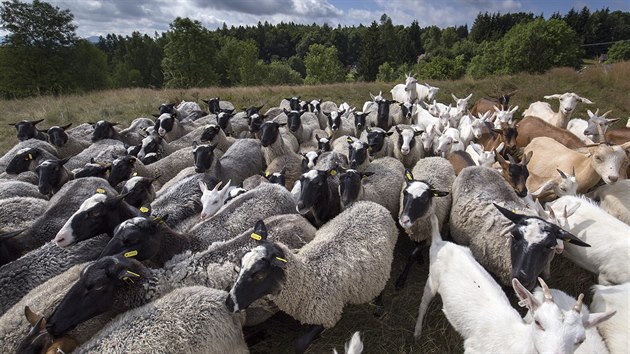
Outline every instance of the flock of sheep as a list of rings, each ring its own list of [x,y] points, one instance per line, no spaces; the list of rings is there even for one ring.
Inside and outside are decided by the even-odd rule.
[[[296,352],[303,354],[324,329],[336,326],[346,305],[372,302],[381,307],[383,289],[392,275],[401,289],[424,247],[429,248],[430,265],[414,335],[420,339],[423,318],[432,298],[439,292],[447,319],[463,337],[466,352],[563,353],[622,353],[630,346],[630,192],[627,178],[630,128],[607,129],[614,120],[589,110],[589,120],[569,119],[578,103],[593,103],[573,93],[544,97],[561,101],[557,113],[545,102],[533,102],[519,121],[512,117],[519,107],[509,107],[510,93],[491,99],[480,99],[469,109],[471,94],[448,105],[434,101],[438,88],[420,84],[411,76],[393,88],[391,101],[378,93],[359,110],[344,103],[289,97],[265,112],[258,106],[236,111],[230,102],[208,99],[209,114],[194,102],[161,105],[155,119],[137,118],[125,129],[109,121],[50,127],[46,132],[36,129],[41,120],[14,123],[20,142],[0,159],[0,288],[0,346],[21,353],[171,353],[249,353],[242,327],[260,324],[281,310],[306,326],[294,345]],[[581,298],[548,287],[551,260],[558,253],[598,276],[590,309]],[[401,274],[390,274],[400,228],[416,243]],[[346,353],[360,353],[364,348],[358,333],[346,344]],[[529,311],[524,318],[511,306],[503,286]]]

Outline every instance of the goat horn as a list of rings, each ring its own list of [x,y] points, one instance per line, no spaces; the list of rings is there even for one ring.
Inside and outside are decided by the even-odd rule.
[[[602,114],[601,118],[602,116],[602,118],[605,117],[613,111],[611,110],[608,111]]]
[[[552,295],[548,286],[544,281],[543,279],[539,277],[538,279],[541,285],[543,292],[546,303],[547,302],[553,303],[553,299]]]
[[[600,108],[597,108],[595,113],[594,114],[596,117],[598,115],[599,109]]]
[[[573,310],[580,314],[582,309],[583,301],[584,294],[581,293],[578,297],[577,301],[573,308]]]

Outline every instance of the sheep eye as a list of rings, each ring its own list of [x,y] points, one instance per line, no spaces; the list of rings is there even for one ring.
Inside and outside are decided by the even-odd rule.
[[[565,192],[566,190],[566,188],[560,188],[561,191]]]
[[[585,340],[585,338],[581,338],[576,341],[576,345],[581,345]]]

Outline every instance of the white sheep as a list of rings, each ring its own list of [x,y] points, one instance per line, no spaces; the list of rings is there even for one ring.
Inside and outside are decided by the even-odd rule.
[[[551,207],[556,215],[562,215],[563,208],[573,208],[576,204],[580,204],[574,214],[568,217],[563,226],[568,231],[572,233],[583,242],[588,243],[591,247],[577,247],[570,243],[565,245],[563,255],[586,270],[598,275],[599,283],[604,285],[625,283],[630,281],[630,270],[626,265],[628,256],[630,252],[630,243],[628,237],[630,233],[630,226],[622,222],[602,209],[591,200],[582,196],[564,196],[551,203]]]
[[[605,341],[607,346],[611,353],[625,353],[630,347],[630,336],[627,335],[630,331],[630,302],[627,300],[630,299],[630,283],[608,286],[600,285],[593,285],[593,297],[590,310],[599,312],[610,311],[617,311],[616,315],[609,320],[597,326],[598,329]]]
[[[598,187],[593,191],[586,195],[599,202],[599,206],[604,210],[613,216],[630,226],[630,180],[626,180],[622,180],[612,185],[603,185]]]
[[[574,110],[579,102],[587,104],[593,104],[593,102],[574,93],[567,93],[544,96],[545,99],[559,99],[560,104],[558,113],[553,111],[549,103],[538,101],[533,103],[523,112],[523,116],[534,116],[540,118],[548,123],[561,128],[566,128],[569,120]]]
[[[303,353],[314,338],[325,328],[332,328],[340,320],[345,304],[365,304],[381,293],[389,277],[397,235],[395,224],[384,207],[369,201],[362,201],[355,204],[321,227],[313,240],[296,253],[280,242],[268,242],[263,234],[257,233],[256,238],[261,240],[259,245],[243,256],[239,275],[226,301],[229,310],[238,311],[246,308],[255,300],[267,294],[278,308],[302,323],[312,326],[308,334],[299,340],[296,352]],[[253,275],[257,282],[251,281]]]
[[[414,334],[417,340],[421,337],[423,318],[433,297],[439,292],[443,305],[443,311],[451,324],[464,338],[464,348],[467,353],[535,353],[558,352],[573,353],[582,343],[586,339],[585,330],[594,326],[609,318],[613,313],[603,313],[591,314],[585,321],[581,316],[581,294],[575,309],[563,310],[554,302],[544,281],[538,277],[545,294],[545,301],[540,302],[516,279],[512,279],[511,284],[520,301],[520,306],[525,306],[531,311],[534,322],[529,324],[524,323],[519,314],[511,305],[502,289],[491,276],[475,259],[470,249],[443,240],[439,232],[437,216],[431,215],[432,241],[430,251],[430,264],[429,277],[425,285]]]

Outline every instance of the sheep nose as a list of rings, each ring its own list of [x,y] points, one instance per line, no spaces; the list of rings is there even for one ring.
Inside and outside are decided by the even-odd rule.
[[[609,176],[609,180],[613,183],[617,181],[618,180],[618,176]]]

